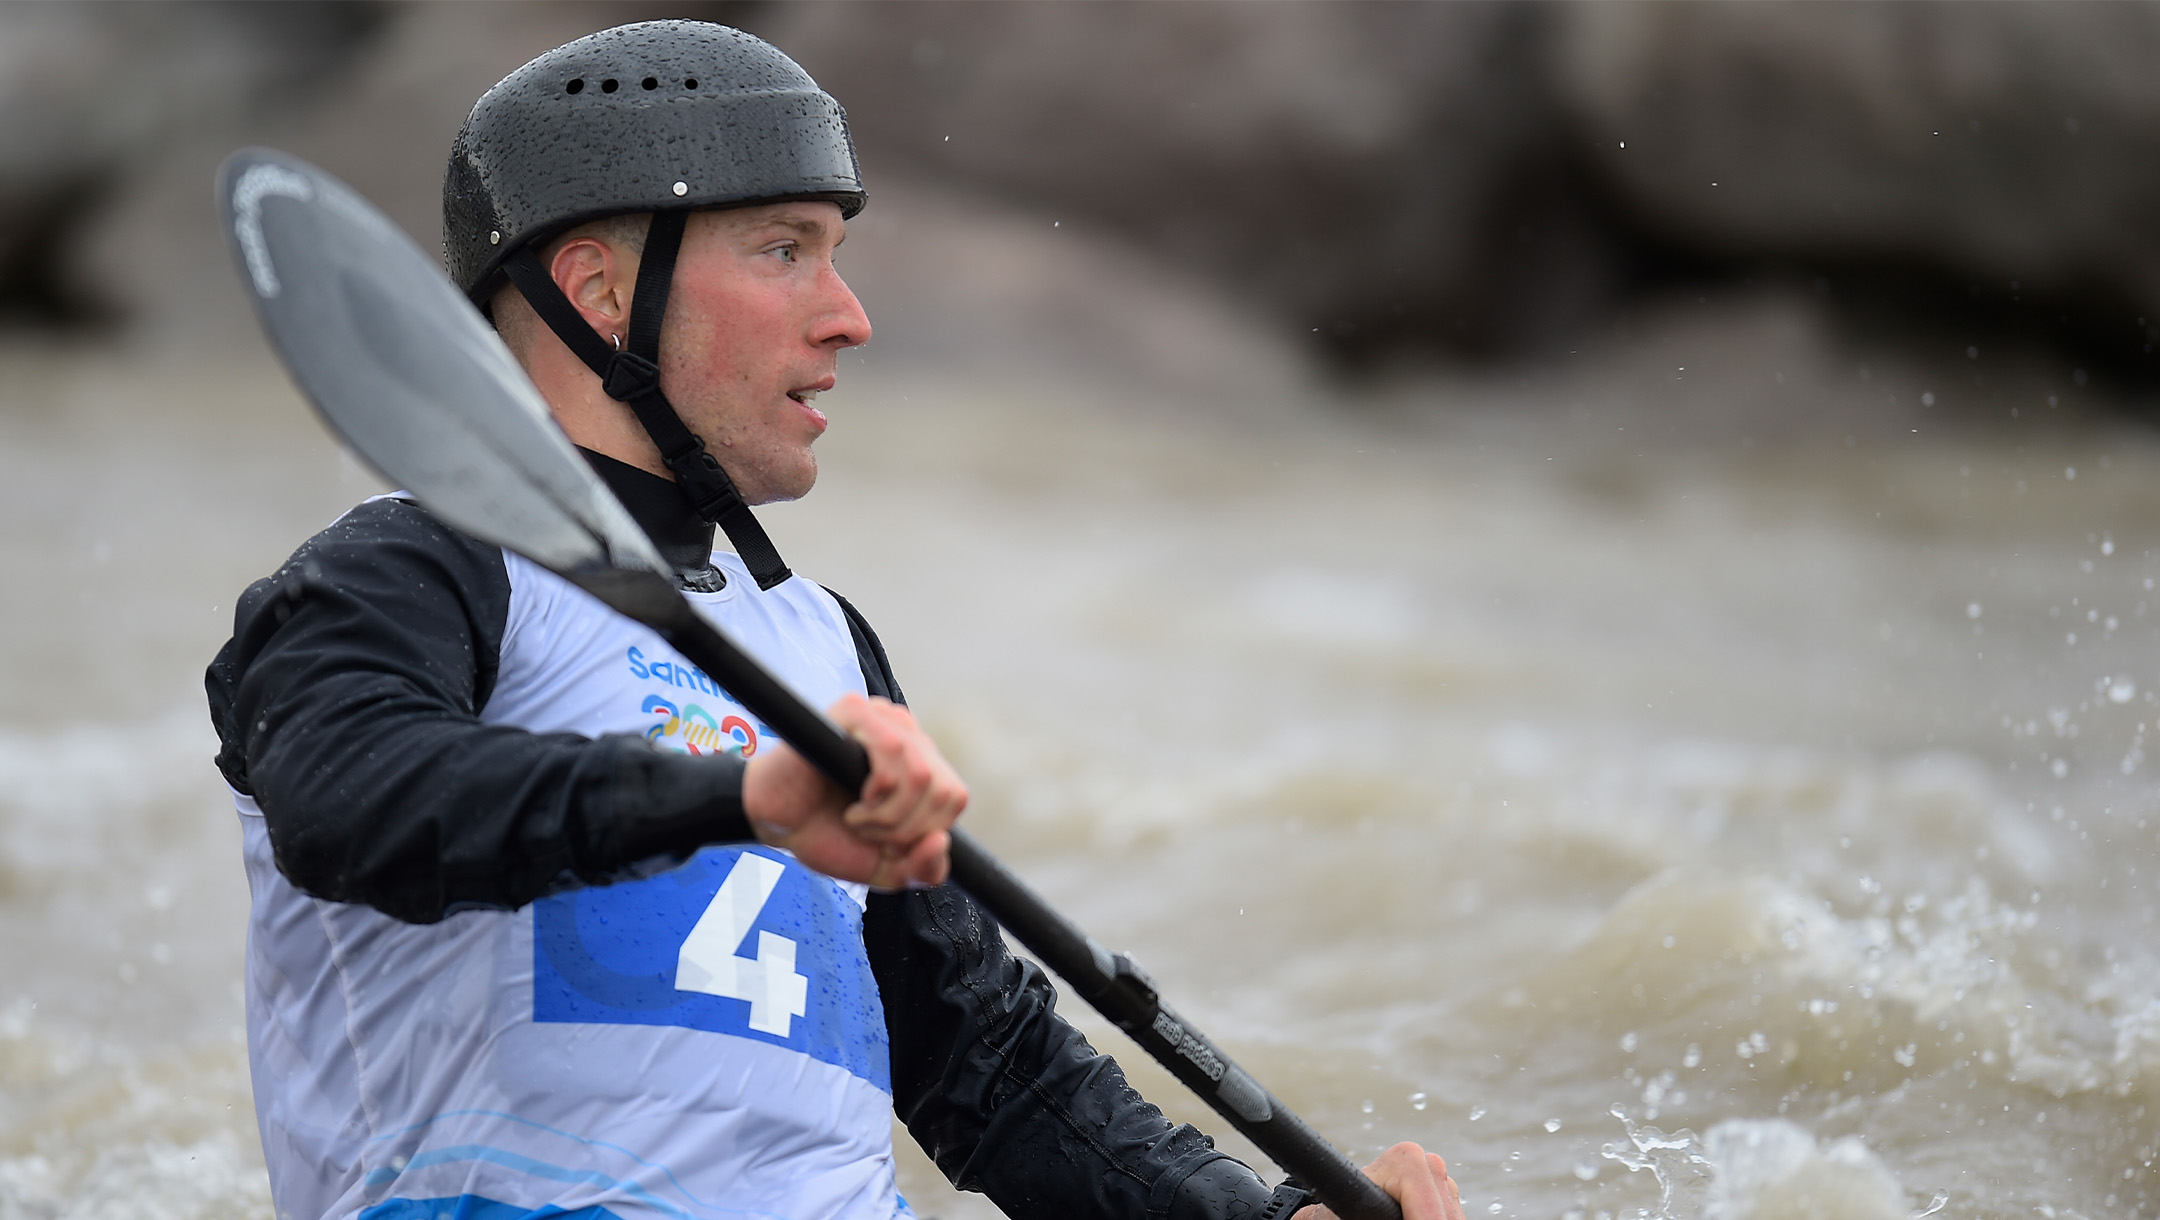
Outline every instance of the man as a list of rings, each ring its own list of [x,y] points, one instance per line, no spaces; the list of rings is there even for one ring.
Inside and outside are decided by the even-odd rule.
[[[838,351],[867,341],[871,326],[831,262],[863,195],[842,111],[794,63],[754,37],[698,22],[651,22],[602,32],[540,56],[483,96],[458,136],[446,181],[446,249],[453,277],[489,312],[572,439],[660,546],[692,603],[865,744],[873,772],[862,794],[842,794],[659,637],[522,558],[462,537],[399,496],[361,504],[248,591],[207,681],[226,775],[241,813],[252,894],[247,1011],[258,1114],[279,1215],[299,1217],[890,1217],[910,1214],[893,1186],[889,1117],[896,1112],[947,1175],[1019,1217],[1323,1216],[1293,1183],[1273,1191],[1190,1127],[1173,1127],[1057,1016],[1042,974],[1011,957],[985,914],[943,880],[948,833],[967,791],[909,715],[877,637],[847,602],[790,572],[747,508],[809,491]],[[1461,1216],[1440,1160],[1401,1144],[1371,1170],[1414,1220]],[[717,522],[735,553],[712,549]]]

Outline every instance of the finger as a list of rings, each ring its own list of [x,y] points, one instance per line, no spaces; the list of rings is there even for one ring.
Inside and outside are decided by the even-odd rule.
[[[865,831],[881,830],[890,835],[899,830],[916,813],[938,778],[939,766],[933,748],[926,739],[917,735],[873,751],[873,777],[877,782],[867,785],[861,799],[844,814],[850,826]]]
[[[859,693],[849,692],[841,696],[827,707],[827,716],[844,729],[852,730],[869,714],[875,705],[872,699]]]
[[[1443,1220],[1465,1220],[1461,1207],[1457,1185],[1448,1174],[1444,1160],[1438,1154],[1424,1153],[1425,1172],[1434,1188],[1438,1209],[1435,1214]]]
[[[911,844],[925,834],[949,827],[968,802],[966,785],[925,734],[912,723],[905,725],[889,751],[882,740],[874,748],[873,757],[880,774],[892,782],[880,792],[866,791],[862,800],[843,814],[850,828],[875,841]]]
[[[942,763],[933,745],[906,709],[882,700],[871,700],[836,709],[847,714],[852,733],[864,747],[871,771],[859,796],[862,808],[851,812],[850,824],[866,826],[890,826],[896,824],[916,802]]]
[[[968,803],[967,787],[942,759],[928,758],[929,765],[918,792],[912,782],[895,794],[887,807],[875,810],[849,809],[844,816],[851,829],[873,841],[900,844],[911,848],[926,835],[950,829]]]
[[[1460,1200],[1459,1186],[1449,1174],[1445,1161],[1440,1155],[1427,1152],[1429,1169],[1438,1182],[1443,1200],[1443,1211],[1448,1220],[1465,1220]]]
[[[902,706],[881,698],[866,698],[860,695],[850,694],[838,700],[828,708],[828,715],[837,725],[852,735],[860,737],[884,737],[917,730],[918,726],[911,712]]]
[[[902,883],[929,887],[943,884],[950,873],[950,834],[943,829],[923,836],[906,858],[907,869]]]
[[[871,767],[862,791],[854,795],[871,799],[882,792],[889,780],[881,774],[878,766],[880,750],[889,744],[892,735],[887,726],[890,720],[887,710],[894,706],[881,699],[875,700],[852,692],[841,697],[827,708],[827,717],[863,747]]]
[[[1459,1203],[1451,1203],[1444,1161],[1413,1143],[1405,1142],[1391,1147],[1366,1168],[1366,1174],[1401,1204],[1405,1220],[1461,1220]]]
[[[822,813],[837,814],[846,800],[841,791],[784,742],[780,743],[750,759],[744,771],[741,796],[744,812],[757,827],[768,828],[775,834],[791,834]]]
[[[867,884],[872,890],[891,891],[902,888],[904,884],[905,857],[892,848],[888,846],[878,850],[875,867],[868,873]]]
[[[890,891],[942,884],[949,874],[949,836],[940,830],[906,849],[886,844],[868,881],[872,888]]]

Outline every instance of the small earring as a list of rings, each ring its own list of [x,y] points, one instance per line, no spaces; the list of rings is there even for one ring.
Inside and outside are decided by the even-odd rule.
[[[619,333],[611,333],[610,338],[613,345],[614,349],[618,351],[622,350],[622,343]]]

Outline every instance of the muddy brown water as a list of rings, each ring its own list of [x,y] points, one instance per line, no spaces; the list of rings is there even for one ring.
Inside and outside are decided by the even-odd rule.
[[[2160,443],[2127,424],[1663,446],[1571,412],[1450,411],[1477,388],[1407,381],[1367,404],[1319,393],[1240,413],[1063,382],[1000,383],[858,362],[833,394],[821,489],[769,518],[791,561],[852,597],[880,627],[915,705],[976,786],[975,831],[1106,943],[1135,952],[1183,1009],[1293,1106],[1361,1158],[1400,1138],[1446,1154],[1472,1217],[2134,1217],[2160,1211],[2151,1161],[2160,1142],[2160,968],[2152,936],[2160,654]],[[269,1216],[246,1081],[238,992],[245,895],[234,816],[213,770],[199,679],[242,585],[376,484],[323,437],[268,361],[0,351],[0,1017],[0,1218]],[[1174,1114],[1209,1126],[1203,1110],[1084,1009],[1066,1009]],[[994,1215],[903,1148],[903,1186],[925,1216]]]

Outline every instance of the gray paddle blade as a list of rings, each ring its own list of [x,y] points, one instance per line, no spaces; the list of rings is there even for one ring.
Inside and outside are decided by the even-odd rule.
[[[242,279],[274,348],[327,423],[351,448],[449,524],[477,538],[514,550],[559,573],[589,573],[601,567],[667,571],[649,540],[576,452],[551,418],[544,400],[491,327],[411,240],[353,189],[305,161],[268,149],[243,149],[226,159],[217,176],[220,205]]]

